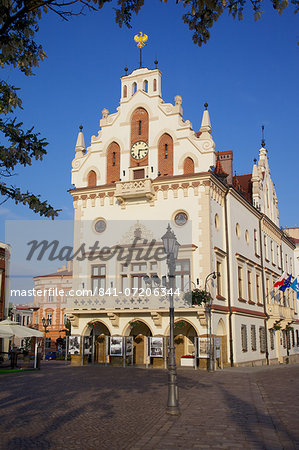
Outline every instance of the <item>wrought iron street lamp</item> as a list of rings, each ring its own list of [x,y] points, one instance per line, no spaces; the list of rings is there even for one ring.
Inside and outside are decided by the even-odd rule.
[[[177,240],[175,235],[169,224],[166,232],[162,237],[163,244],[165,252],[167,255],[167,260],[169,283],[169,298],[170,304],[169,308],[170,322],[170,344],[169,353],[168,376],[168,390],[167,413],[173,415],[179,415],[180,413],[179,409],[178,396],[177,377],[175,355],[174,338],[174,307],[173,298],[175,270],[175,263],[177,258],[180,245]]]
[[[43,316],[42,320],[42,324],[44,328],[45,337],[44,338],[44,354],[43,359],[45,359],[46,351],[46,333],[48,332],[47,328],[51,325],[51,318],[48,317],[46,320]]]
[[[212,341],[212,297],[210,297],[209,305],[207,305],[209,316],[209,364],[208,369],[209,371],[213,371],[213,360]],[[214,271],[207,275],[207,276],[205,280],[205,292],[207,292],[207,284],[209,279],[212,278],[215,280],[217,277],[217,275],[215,271]]]

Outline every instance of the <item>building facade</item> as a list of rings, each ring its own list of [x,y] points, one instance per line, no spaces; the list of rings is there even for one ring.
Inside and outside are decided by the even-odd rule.
[[[49,320],[50,324],[47,329],[48,331],[45,338],[46,349],[55,351],[57,348],[57,339],[65,337],[65,324],[67,319],[65,311],[66,307],[66,298],[72,286],[72,264],[70,261],[68,265],[64,265],[54,273],[34,277],[34,287],[35,291],[34,304],[35,310],[33,313],[33,326],[36,326],[39,331],[45,331],[42,319]]]
[[[158,367],[164,364],[157,358],[148,358],[149,337],[163,338],[165,347],[169,333],[169,308],[168,296],[163,294],[163,276],[167,275],[167,266],[161,238],[169,224],[180,244],[175,270],[175,339],[177,364],[180,365],[184,356],[198,355],[198,338],[217,337],[220,344],[223,363],[229,365],[280,363],[289,358],[296,359],[299,351],[297,304],[294,293],[288,290],[284,293],[273,290],[273,285],[283,272],[292,274],[294,262],[294,245],[279,227],[278,203],[268,164],[268,153],[263,143],[250,174],[233,176],[233,153],[229,151],[216,151],[207,104],[203,112],[200,130],[194,130],[190,121],[183,119],[182,99],[178,94],[174,99],[174,104],[163,102],[161,91],[161,72],[157,69],[140,68],[121,78],[121,103],[114,114],[103,108],[99,134],[92,137],[89,148],[85,148],[82,128],[78,136],[72,168],[73,198],[75,215],[74,228],[73,295],[67,298],[67,312],[72,324],[72,335],[81,338],[81,350],[72,356],[72,362],[77,365],[86,361],[83,342],[90,337],[92,341],[92,361],[113,363],[110,345],[112,337],[132,338],[134,364],[150,363]],[[193,304],[190,292],[196,289],[208,290],[212,298],[210,311],[205,305]],[[216,281],[211,275],[215,272]]]

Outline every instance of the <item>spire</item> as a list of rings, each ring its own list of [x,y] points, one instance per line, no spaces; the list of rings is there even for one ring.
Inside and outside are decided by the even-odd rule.
[[[206,102],[204,105],[205,109],[203,114],[202,121],[201,125],[200,132],[206,132],[211,133],[212,130],[211,127],[210,119],[208,109],[208,105]]]
[[[252,173],[252,182],[260,180],[259,179],[259,174],[257,164],[256,165],[257,161],[255,157],[254,162]]]
[[[84,136],[82,131],[83,129],[83,128],[82,124],[79,128],[80,130],[78,134],[75,150],[76,152],[76,156],[77,158],[83,156],[84,156],[85,146],[84,140]]]

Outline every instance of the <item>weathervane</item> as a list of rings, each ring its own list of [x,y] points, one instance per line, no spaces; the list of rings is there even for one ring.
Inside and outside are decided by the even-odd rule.
[[[134,36],[134,39],[137,44],[137,46],[140,50],[140,68],[142,68],[142,49],[146,44],[144,43],[148,40],[148,36],[147,35],[140,32],[140,35],[138,35],[138,34]]]

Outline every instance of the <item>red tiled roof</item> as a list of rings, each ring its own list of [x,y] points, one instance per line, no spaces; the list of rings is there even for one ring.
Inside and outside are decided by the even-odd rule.
[[[234,176],[234,185],[237,190],[250,202],[252,202],[252,184],[251,182],[252,174],[242,174],[244,175],[240,175]]]

